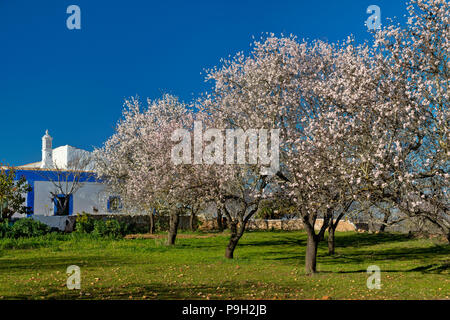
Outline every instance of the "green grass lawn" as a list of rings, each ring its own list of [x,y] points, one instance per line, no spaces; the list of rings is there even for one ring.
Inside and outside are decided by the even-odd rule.
[[[411,239],[404,235],[392,234],[377,234],[337,233],[337,255],[327,256],[326,242],[321,243],[318,254],[318,275],[310,276],[304,275],[304,257],[306,242],[306,234],[302,232],[247,232],[237,246],[234,260],[227,260],[223,257],[228,238],[227,234],[215,234],[206,238],[178,238],[176,247],[167,247],[164,243],[165,239],[123,239],[119,240],[95,239],[88,236],[62,235],[49,235],[43,238],[13,240],[9,239],[0,239],[0,299],[321,299],[325,296],[335,299],[449,299],[450,293],[449,265],[450,261],[450,246],[433,240]],[[78,265],[81,269],[81,290],[67,290],[65,269],[70,265]],[[366,285],[368,275],[366,271],[369,264],[381,267],[381,290],[369,290]]]

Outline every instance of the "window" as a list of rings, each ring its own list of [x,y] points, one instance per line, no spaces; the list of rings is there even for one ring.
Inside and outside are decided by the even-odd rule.
[[[108,212],[112,213],[113,212],[118,212],[122,207],[122,205],[120,197],[116,196],[112,196],[108,198],[107,208]]]

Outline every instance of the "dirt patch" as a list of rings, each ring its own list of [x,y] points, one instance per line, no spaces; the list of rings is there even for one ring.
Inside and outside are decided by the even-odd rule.
[[[167,238],[167,234],[131,234],[124,237],[126,239],[158,239]],[[207,234],[203,235],[187,234],[179,234],[178,233],[177,238],[182,239],[188,239],[192,238],[199,239],[215,237],[220,235],[222,234]]]

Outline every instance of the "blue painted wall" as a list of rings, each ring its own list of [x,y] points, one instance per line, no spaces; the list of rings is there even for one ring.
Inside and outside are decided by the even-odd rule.
[[[15,179],[18,180],[23,177],[26,179],[32,190],[27,195],[27,205],[31,210],[31,214],[27,215],[30,216],[34,211],[34,197],[35,199],[34,188],[35,182],[44,181],[53,181],[58,180],[58,175],[63,174],[65,178],[67,176],[67,181],[72,181],[75,177],[75,173],[61,171],[57,172],[53,170],[15,170]],[[102,182],[94,173],[90,172],[84,172],[80,174],[79,182],[95,182],[100,183]],[[72,214],[73,210],[73,197],[70,202],[69,214]],[[9,170],[6,170],[7,173]],[[76,173],[77,175],[80,173]]]

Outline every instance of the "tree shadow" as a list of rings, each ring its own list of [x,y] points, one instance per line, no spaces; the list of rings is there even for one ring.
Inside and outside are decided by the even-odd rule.
[[[337,232],[335,239],[337,248],[357,247],[357,248],[376,245],[391,242],[398,242],[409,241],[413,238],[406,234],[392,233],[384,233],[374,234],[351,232]],[[274,232],[272,239],[264,241],[255,241],[244,239],[240,242],[238,246],[286,246],[293,245],[306,246],[307,237],[306,233],[302,234],[293,234],[292,236],[286,237],[286,232],[281,234],[280,238],[277,236],[277,232]],[[327,234],[319,244],[319,247],[327,247]]]
[[[256,287],[262,284],[257,281],[247,281],[244,283],[226,281],[221,283],[212,285],[198,284],[182,284],[174,286],[167,283],[159,282],[148,284],[131,284],[113,288],[97,287],[84,291],[82,286],[81,290],[69,290],[66,288],[48,287],[46,292],[33,295],[19,294],[8,296],[7,299],[20,300],[36,299],[40,296],[47,300],[65,300],[69,299],[92,300],[112,299],[117,300],[129,300],[131,295],[134,299],[144,300],[142,298],[154,300],[206,300],[207,296],[217,299],[223,299],[230,300],[242,298],[251,286]],[[286,287],[284,291],[289,291],[289,287]],[[265,299],[272,299],[268,297]]]
[[[52,257],[38,258],[34,257],[15,259],[0,259],[0,272],[4,270],[34,270],[39,269],[39,271],[64,270],[71,264],[80,266],[81,267],[100,267],[132,264],[131,262],[127,262],[122,259],[112,257],[90,256],[65,256],[61,257]]]
[[[238,245],[243,247],[248,246],[262,246],[260,247],[267,246],[301,246],[306,245],[306,233],[298,234],[299,233],[293,234],[289,234],[287,231],[283,232],[279,232],[274,231],[274,232],[267,231],[267,233],[270,237],[270,239],[261,241],[261,240],[242,239]],[[246,233],[251,234],[251,231]]]
[[[337,248],[338,247],[344,248],[349,247],[358,247],[371,246],[385,243],[390,242],[400,242],[409,241],[413,238],[407,234],[391,233],[380,233],[376,234],[362,233],[355,233],[357,232],[349,233],[345,233],[336,233],[336,237],[335,239]]]
[[[385,269],[381,270],[382,272],[393,273],[416,272],[420,272],[424,274],[440,274],[450,270],[450,262],[445,262],[441,263],[436,263],[405,270],[391,269]],[[365,269],[358,269],[360,270],[342,271],[322,271],[319,273],[342,274],[365,273],[368,271]]]
[[[438,256],[450,256],[450,246],[445,246],[435,245],[435,246],[424,248],[397,248],[377,249],[376,251],[370,250],[361,250],[349,253],[351,256],[344,255],[328,256],[331,260],[338,262],[343,259],[347,261],[351,260],[355,262],[361,262],[369,260],[395,260],[399,261],[404,260],[421,260],[434,259]]]
[[[392,260],[399,261],[414,261],[418,262],[425,261],[423,266],[416,267],[409,269],[395,270],[382,270],[386,272],[411,272],[434,273],[445,273],[449,271],[450,255],[450,246],[446,244],[440,245],[436,244],[430,247],[418,248],[412,248],[407,246],[401,247],[396,247],[378,248],[371,250],[371,246],[387,243],[395,244],[411,240],[408,235],[398,234],[375,234],[371,235],[354,233],[350,234],[346,233],[339,236],[336,242],[338,253],[334,255],[328,255],[327,250],[327,241],[322,241],[319,246],[318,257],[318,264],[327,264],[335,267],[347,264],[363,264],[368,262],[373,263]],[[305,262],[305,252],[298,252],[284,253],[280,256],[280,251],[269,251],[264,253],[266,260],[282,261],[300,264]],[[356,270],[354,271],[322,271],[325,273],[365,273],[367,270]],[[291,245],[304,244],[301,240],[296,242],[289,240],[282,243]],[[430,264],[430,260],[443,259],[445,260]],[[343,254],[339,254],[339,250],[342,250]]]
[[[288,239],[290,240],[283,239],[285,240],[280,240],[260,241],[251,241],[253,242],[246,241],[242,243],[239,243],[238,246],[246,247],[249,246],[253,247],[258,246],[263,246],[261,247],[268,246],[288,246],[292,245],[297,246],[301,246],[306,245],[306,240],[300,239]]]

